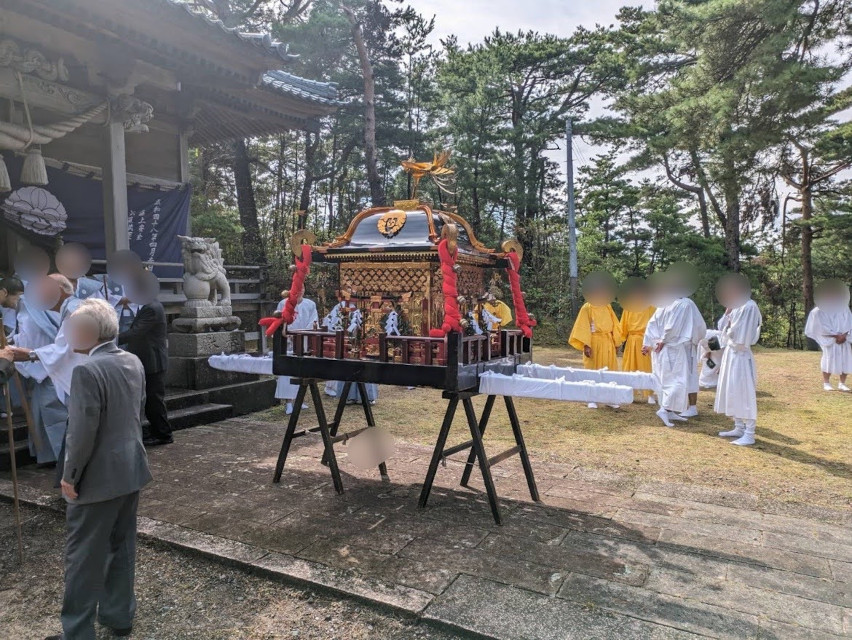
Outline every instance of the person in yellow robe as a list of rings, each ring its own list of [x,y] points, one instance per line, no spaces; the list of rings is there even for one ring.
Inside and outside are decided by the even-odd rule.
[[[508,326],[513,320],[512,312],[508,305],[501,301],[492,293],[488,293],[484,298],[481,305],[482,309],[488,313],[481,314],[483,318],[479,319],[480,323],[485,323],[489,331],[497,331]]]
[[[619,321],[612,308],[611,303],[614,298],[614,284],[609,274],[593,273],[588,276],[583,284],[583,294],[586,301],[580,309],[569,338],[569,345],[583,353],[583,364],[586,369],[603,369],[618,370],[617,349],[624,342]],[[596,408],[595,403],[589,403],[589,408]]]
[[[630,278],[625,283],[619,296],[619,300],[623,310],[619,325],[621,333],[625,341],[622,360],[622,371],[635,371],[652,372],[651,353],[643,354],[643,341],[647,325],[656,309],[649,302],[649,291],[645,281],[638,278]],[[642,396],[647,399],[649,404],[654,404],[655,401],[651,392],[646,390],[642,392]]]

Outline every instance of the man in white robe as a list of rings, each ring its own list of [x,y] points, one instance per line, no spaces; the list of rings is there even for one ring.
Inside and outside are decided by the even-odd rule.
[[[731,274],[721,280],[717,289],[719,299],[730,311],[728,323],[722,334],[724,349],[720,370],[714,410],[734,419],[734,427],[731,431],[719,432],[720,437],[734,437],[733,445],[754,445],[757,413],[756,388],[756,369],[751,347],[759,341],[762,317],[758,307],[751,297],[750,285],[746,277],[741,274]]]
[[[657,414],[668,427],[672,421],[684,421],[689,417],[698,415],[696,404],[698,381],[697,363],[695,358],[697,345],[706,333],[706,325],[695,304],[689,297],[687,278],[679,273],[670,272],[662,284],[662,297],[675,298],[663,310],[660,323],[661,333],[652,350],[658,355],[658,377],[660,381],[660,407]]]
[[[304,330],[313,329],[318,320],[318,314],[316,304],[311,300],[300,295],[295,311],[295,317],[293,322],[287,326],[288,330]],[[286,401],[286,414],[291,414],[294,408],[293,401],[296,397],[299,387],[291,383],[290,378],[286,376],[278,376],[275,397]],[[276,316],[280,317],[286,303],[288,291],[282,291],[282,298],[275,312]],[[288,352],[293,352],[292,337],[288,337]],[[306,404],[301,408],[307,408]]]
[[[852,311],[849,307],[850,296],[848,287],[840,282],[831,281],[820,286],[815,297],[817,305],[809,314],[804,331],[806,336],[818,343],[822,351],[821,366],[824,391],[834,391],[829,379],[833,375],[839,376],[838,390],[847,392],[851,389],[846,385],[847,375],[852,372]]]

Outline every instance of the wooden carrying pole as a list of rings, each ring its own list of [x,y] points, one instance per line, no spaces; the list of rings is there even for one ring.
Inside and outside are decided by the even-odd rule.
[[[13,489],[13,509],[17,535],[19,560],[23,564],[23,551],[22,530],[20,510],[14,439],[11,399],[9,381],[7,380],[0,383],[0,387],[4,393],[9,453],[10,459],[10,466]],[[4,349],[8,346],[5,334],[0,326],[0,349]],[[27,408],[27,419],[29,424],[29,411]],[[17,371],[12,375],[17,376]]]

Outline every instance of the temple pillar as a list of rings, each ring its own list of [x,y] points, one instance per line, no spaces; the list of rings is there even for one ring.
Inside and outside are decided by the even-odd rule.
[[[189,155],[189,139],[192,133],[191,129],[187,128],[182,128],[179,134],[179,154],[180,182],[186,184],[190,182]],[[192,236],[191,211],[187,218],[185,231],[185,235]]]
[[[106,255],[110,257],[115,251],[129,249],[127,183],[125,148],[125,124],[121,119],[111,118],[109,123],[104,127],[104,132],[103,198],[106,250]]]

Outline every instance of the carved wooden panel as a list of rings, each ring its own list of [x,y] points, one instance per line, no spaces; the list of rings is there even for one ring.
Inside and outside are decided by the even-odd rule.
[[[359,296],[388,294],[399,295],[410,292],[422,296],[429,296],[430,263],[383,263],[340,264],[340,286],[351,286]]]

